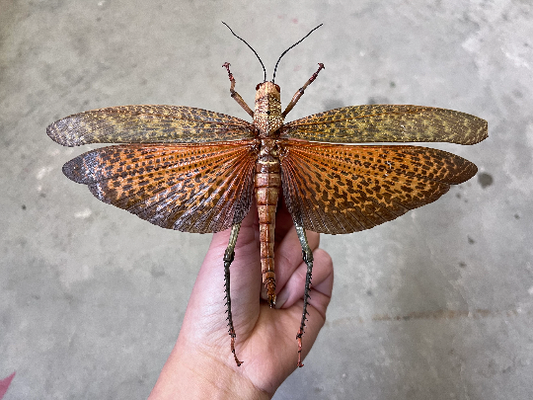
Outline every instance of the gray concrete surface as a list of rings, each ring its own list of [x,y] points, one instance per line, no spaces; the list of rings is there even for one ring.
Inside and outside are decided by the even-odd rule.
[[[453,108],[487,118],[491,137],[477,146],[439,145],[477,163],[481,173],[434,203],[372,230],[345,236],[323,236],[323,246],[334,258],[336,280],[327,322],[303,369],[297,371],[278,389],[275,399],[533,399],[533,201],[533,84],[533,8],[529,0],[455,1],[398,1],[218,2],[115,0],[71,1],[0,1],[0,379],[17,372],[5,399],[141,399],[148,395],[177,337],[187,300],[210,237],[163,230],[98,201],[82,186],[70,182],[61,174],[61,164],[91,147],[66,149],[52,142],[45,134],[46,124],[71,113],[104,106],[150,103],[197,106],[246,118],[245,114],[228,95],[228,79],[221,63],[231,61],[239,91],[250,104],[262,73],[253,55],[219,21],[226,21],[255,47],[270,70],[281,51],[321,21],[325,25],[284,59],[277,74],[285,104],[321,61],[327,66],[291,114],[291,119],[335,107],[373,102],[410,103]]]

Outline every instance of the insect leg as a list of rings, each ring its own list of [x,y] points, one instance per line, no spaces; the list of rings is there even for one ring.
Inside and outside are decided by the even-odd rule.
[[[303,95],[305,90],[317,77],[319,73],[322,69],[326,69],[323,63],[318,63],[319,67],[317,70],[301,88],[296,92],[291,100],[288,104],[286,108],[283,112],[281,117],[285,118],[286,116],[292,109]]]
[[[224,255],[225,287],[225,294],[227,310],[227,315],[229,334],[231,338],[231,350],[234,356],[237,366],[239,366],[243,363],[236,357],[235,344],[236,335],[233,322],[231,306],[230,285],[230,266],[234,259],[235,253],[234,249],[236,245],[237,239],[241,224],[239,223],[232,226],[232,229],[230,235],[229,243]]]
[[[298,344],[298,367],[303,367],[301,361],[302,341],[302,337],[304,333],[305,323],[308,313],[307,311],[308,301],[310,297],[309,293],[312,276],[313,262],[313,255],[308,243],[307,237],[306,236],[305,229],[301,226],[296,225],[295,227],[302,249],[302,253],[303,259],[307,266],[306,280],[305,285],[304,298],[304,302],[302,316],[299,330],[296,336]]]
[[[231,82],[230,90],[231,96],[252,118],[254,114],[250,107],[249,107],[241,96],[241,95],[236,92],[235,89],[235,79],[233,75],[230,70],[230,63],[227,62],[222,65],[227,69],[227,70],[230,82]]]

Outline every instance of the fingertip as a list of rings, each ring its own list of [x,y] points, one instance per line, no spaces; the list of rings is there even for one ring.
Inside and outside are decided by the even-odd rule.
[[[324,249],[316,249],[313,253],[314,259],[311,286],[311,291],[317,294],[316,298],[309,303],[320,310],[324,314],[332,294],[333,284],[333,262],[331,256]],[[293,270],[282,289],[278,294],[276,308],[289,308],[303,298],[305,290],[305,285],[307,269],[307,265],[301,259],[298,267]]]
[[[313,253],[314,257],[313,289],[319,291],[327,296],[331,297],[333,287],[334,275],[333,261],[329,253],[323,249],[319,248]]]
[[[310,248],[314,251],[314,250],[318,249],[320,242],[320,234],[316,232],[312,231],[307,231],[306,229],[306,234]]]

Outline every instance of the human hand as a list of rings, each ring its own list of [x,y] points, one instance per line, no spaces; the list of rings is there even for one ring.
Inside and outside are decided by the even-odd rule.
[[[297,366],[297,348],[296,335],[298,331],[302,312],[306,266],[302,259],[301,247],[289,214],[285,207],[280,207],[277,216],[275,256],[276,260],[277,294],[276,309],[271,309],[265,299],[262,288],[259,261],[259,235],[256,210],[253,206],[247,217],[243,220],[235,250],[235,259],[230,268],[232,310],[235,329],[237,335],[235,343],[237,355],[244,363],[238,368],[230,348],[230,337],[228,332],[224,284],[223,254],[228,244],[230,230],[214,234],[210,247],[200,270],[191,295],[177,342],[151,394],[150,399],[189,398],[269,398]],[[302,357],[308,353],[325,321],[325,313],[330,300],[333,282],[333,267],[331,259],[324,250],[318,249],[319,234],[308,231],[307,237],[314,256],[312,288],[308,309],[309,314],[303,339]]]

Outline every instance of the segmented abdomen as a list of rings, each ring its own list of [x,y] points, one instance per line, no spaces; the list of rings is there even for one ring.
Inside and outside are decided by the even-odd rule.
[[[272,307],[275,303],[276,298],[275,291],[276,287],[275,274],[274,254],[276,209],[281,185],[281,180],[279,159],[272,155],[271,151],[265,151],[256,164],[256,178],[255,182],[256,198],[259,221],[260,243],[260,260],[262,275],[262,280],[267,292],[267,299]]]

